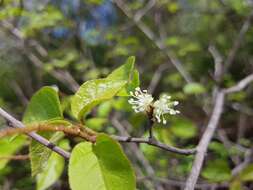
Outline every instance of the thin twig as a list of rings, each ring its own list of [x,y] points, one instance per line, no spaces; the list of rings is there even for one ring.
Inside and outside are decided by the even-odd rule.
[[[252,82],[253,82],[253,74],[249,75],[245,78],[238,82],[236,85],[229,88],[223,91],[227,94],[241,91],[242,90],[248,85]]]
[[[167,145],[153,139],[138,138],[134,137],[116,136],[112,136],[114,139],[120,142],[131,143],[140,143],[149,144],[149,145],[157,147],[167,151],[179,154],[186,155],[191,155],[196,153],[196,149],[182,149]]]
[[[155,89],[159,83],[160,80],[162,76],[162,74],[165,70],[169,68],[170,65],[166,64],[168,63],[163,63],[165,64],[160,65],[156,71],[155,72],[150,83],[148,88],[148,92],[152,94],[155,90]]]
[[[49,141],[43,137],[34,132],[29,132],[31,133],[27,134],[29,136],[46,147],[47,147],[53,151],[57,153],[67,159],[71,158],[70,157],[70,153],[57,146]],[[25,125],[21,122],[17,120],[8,113],[6,112],[1,108],[0,109],[0,115],[3,117],[12,124],[13,127],[23,129],[21,128],[25,128]]]
[[[214,78],[218,83],[221,80],[223,72],[223,64],[222,66],[223,59],[220,53],[214,45],[210,45],[208,48],[209,52],[212,54],[214,61],[215,66],[214,73]]]
[[[161,183],[166,185],[182,187],[185,185],[185,181],[176,179],[170,179],[158,177],[146,176],[146,177],[138,179],[136,180],[141,181],[146,179],[144,178],[149,179],[153,179],[160,182]],[[218,188],[226,188],[230,185],[227,183],[208,183],[200,182],[202,183],[197,183],[195,187],[198,188],[202,189],[203,187],[204,189],[209,188],[215,186],[216,188],[220,187]]]
[[[134,19],[136,22],[140,21],[143,16],[150,10],[155,6],[156,2],[156,0],[151,0],[144,6],[145,7],[141,9],[137,11],[138,12],[134,15]]]
[[[253,150],[253,148],[250,149],[245,152],[244,161],[240,164],[235,167],[232,171],[232,176],[236,176],[237,175],[244,169],[245,169],[248,164],[252,162]]]
[[[224,64],[224,72],[226,72],[233,62],[238,51],[245,36],[245,35],[249,29],[251,25],[251,20],[253,16],[253,10],[244,22],[234,43],[230,51],[229,52],[228,56]]]

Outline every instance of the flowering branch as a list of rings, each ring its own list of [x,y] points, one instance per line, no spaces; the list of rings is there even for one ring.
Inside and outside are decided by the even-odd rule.
[[[70,157],[70,153],[62,149],[36,133],[33,131],[61,131],[67,134],[74,136],[80,137],[90,142],[95,142],[96,140],[96,133],[89,129],[83,128],[79,126],[77,126],[69,128],[65,126],[42,125],[36,125],[27,127],[21,122],[17,120],[9,114],[2,109],[0,107],[0,115],[4,117],[7,120],[12,123],[13,129],[12,128],[3,130],[0,132],[0,138],[1,138],[8,135],[13,135],[18,133],[22,134],[26,134],[38,142],[67,159],[71,158]],[[194,154],[196,153],[196,149],[181,149],[164,144],[153,139],[138,138],[132,137],[117,136],[113,136],[111,137],[120,142],[133,143],[142,143],[157,147],[162,149],[168,151],[179,154],[186,155]]]
[[[37,125],[21,128],[11,128],[3,130],[0,133],[0,138],[2,138],[6,136],[10,136],[16,134],[24,134],[36,131],[61,131],[65,133],[66,134],[74,136],[79,137],[85,140],[93,143],[96,142],[96,135],[93,133],[89,133],[85,130],[81,130],[81,128],[74,126],[76,127],[71,127],[69,128],[65,126],[61,126],[45,125],[39,124],[41,125]],[[181,149],[174,147],[166,145],[155,140],[150,138],[149,139],[132,137],[116,136],[113,135],[112,138],[120,142],[144,143],[145,143],[174,153],[176,153],[186,155],[190,155],[195,153],[197,149]]]

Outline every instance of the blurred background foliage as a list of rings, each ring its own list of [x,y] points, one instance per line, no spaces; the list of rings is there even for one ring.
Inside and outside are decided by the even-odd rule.
[[[0,0],[0,105],[20,119],[31,96],[40,88],[47,85],[59,88],[62,106],[66,117],[72,119],[69,103],[72,94],[77,90],[79,85],[88,80],[104,77],[113,69],[119,66],[131,55],[136,56],[136,65],[140,73],[141,89],[147,89],[157,97],[162,91],[180,101],[179,110],[183,113],[175,117],[169,117],[167,126],[155,125],[154,130],[155,137],[165,143],[179,147],[190,148],[196,146],[210,115],[213,101],[212,96],[214,87],[218,82],[221,87],[229,87],[253,71],[253,28],[250,23],[229,70],[221,80],[217,82],[214,77],[215,66],[213,57],[209,50],[210,46],[215,46],[224,62],[227,58],[239,35],[243,25],[252,14],[253,1],[249,0],[141,0],[120,1],[127,12],[122,11],[118,3],[108,0]],[[233,190],[252,189],[253,171],[252,160],[246,163],[246,167],[237,174],[233,173],[235,167],[244,162],[252,148],[253,85],[246,90],[229,96],[219,128],[210,146],[201,176],[199,187],[203,189],[229,189]],[[123,144],[127,154],[134,165],[137,175],[139,189],[180,189],[180,181],[184,181],[191,168],[193,157],[176,155],[147,145],[133,146],[129,149],[129,144]],[[90,113],[86,122],[87,126],[95,130],[112,134],[119,134],[125,131],[133,136],[145,136],[147,120],[144,115],[134,113],[127,102],[127,98],[120,98],[103,103]],[[28,161],[14,161],[0,158],[0,189],[12,189],[24,190],[35,189],[35,179],[30,177],[30,167]],[[27,142],[21,137],[13,140],[7,139],[0,139],[0,154],[5,156],[15,154],[28,154]],[[183,68],[191,77],[190,81],[185,79],[170,62],[167,52],[181,62]],[[62,177],[50,189],[68,189],[66,182],[67,171],[65,167]],[[4,120],[0,120],[1,129],[6,127]]]

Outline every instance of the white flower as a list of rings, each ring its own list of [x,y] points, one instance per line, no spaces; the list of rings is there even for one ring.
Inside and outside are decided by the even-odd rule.
[[[170,101],[171,97],[167,95],[163,95],[159,100],[155,101],[154,105],[154,115],[158,122],[159,123],[160,123],[162,119],[163,124],[165,124],[167,123],[165,117],[164,119],[164,114],[168,114],[166,113],[173,115],[180,113],[179,111],[172,108],[180,103],[177,101]]]
[[[152,105],[153,99],[152,95],[148,94],[146,89],[142,91],[138,86],[135,90],[135,92],[130,92],[130,95],[134,98],[129,99],[128,101],[131,105],[132,103],[132,107],[135,111],[136,112],[142,112],[147,111],[149,110],[151,105]]]

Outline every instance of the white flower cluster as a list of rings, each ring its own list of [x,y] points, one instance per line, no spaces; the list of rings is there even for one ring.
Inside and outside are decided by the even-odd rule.
[[[153,102],[153,98],[152,95],[148,94],[146,89],[142,91],[138,86],[135,90],[135,92],[130,92],[130,95],[135,98],[128,99],[130,100],[128,102],[133,105],[134,106],[132,106],[136,113],[141,112],[147,111],[150,107],[151,103]]]
[[[178,105],[180,103],[177,101],[171,101],[171,97],[167,95],[164,95],[160,97],[160,99],[153,102],[154,99],[151,94],[148,94],[147,90],[141,90],[138,86],[135,90],[135,92],[130,92],[130,95],[134,98],[129,99],[128,103],[132,104],[132,106],[136,113],[137,112],[148,112],[152,109],[149,108],[153,108],[153,115],[156,119],[158,123],[163,122],[163,124],[166,124],[167,123],[165,118],[164,115],[167,114],[174,115],[180,113],[179,111],[174,109],[174,107]]]

